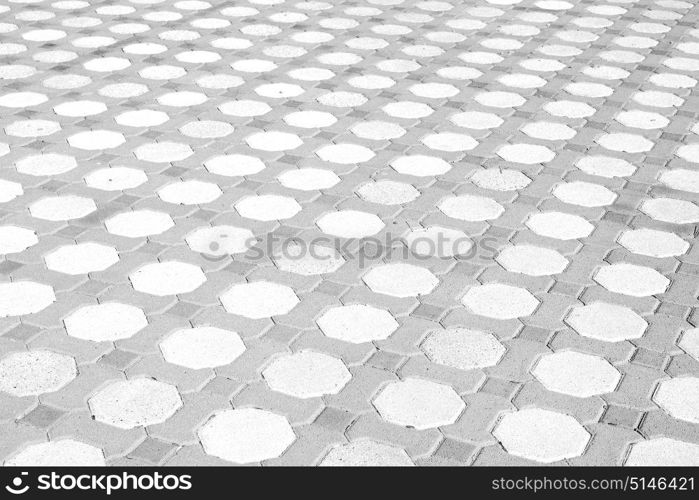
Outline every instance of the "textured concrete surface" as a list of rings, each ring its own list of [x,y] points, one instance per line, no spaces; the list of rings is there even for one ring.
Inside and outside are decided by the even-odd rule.
[[[259,463],[266,465],[387,465],[656,464],[699,465],[699,246],[695,243],[699,225],[699,6],[684,0],[370,0],[333,1],[255,0],[228,3],[214,0],[0,0],[0,462],[5,464],[188,465]]]

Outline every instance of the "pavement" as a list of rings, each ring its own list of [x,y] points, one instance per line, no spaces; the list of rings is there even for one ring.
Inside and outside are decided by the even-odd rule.
[[[4,0],[0,1],[0,461],[7,465],[699,465],[699,169],[699,6],[684,0],[365,0],[337,1]]]

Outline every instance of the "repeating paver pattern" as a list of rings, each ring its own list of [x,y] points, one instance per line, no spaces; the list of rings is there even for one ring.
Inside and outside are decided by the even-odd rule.
[[[699,6],[686,0],[302,0],[0,0],[0,463],[7,465],[219,464],[310,465],[699,465],[699,110]]]

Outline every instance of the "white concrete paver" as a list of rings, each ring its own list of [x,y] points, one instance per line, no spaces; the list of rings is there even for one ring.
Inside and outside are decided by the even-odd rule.
[[[390,384],[383,389],[374,400],[374,405],[384,420],[399,425],[412,427],[421,430],[447,425],[455,422],[465,407],[464,403],[451,387],[433,382],[415,378],[410,378],[403,381]]]
[[[505,353],[505,347],[492,335],[486,332],[470,330],[462,328],[453,328],[431,333],[423,343],[421,348],[433,362],[459,369],[466,370],[489,367],[497,364]]]
[[[262,373],[267,383],[271,389],[300,398],[320,397],[326,394],[336,394],[352,379],[351,375],[342,361],[327,355],[310,351],[304,351],[275,359]]]
[[[5,461],[4,465],[8,466],[23,467],[31,466],[56,467],[83,466],[105,466],[105,459],[102,450],[90,445],[70,439],[61,439],[59,440],[30,445],[15,456]]]
[[[123,429],[128,429],[162,423],[172,416],[182,405],[181,397],[174,386],[148,378],[138,378],[131,380],[114,382],[102,389],[90,398],[89,403],[93,416],[97,421]]]
[[[72,381],[77,375],[77,369],[75,361],[72,357],[45,350],[36,350],[12,353],[0,360],[0,391],[17,397],[34,396],[57,391]]]
[[[160,343],[160,348],[166,361],[178,365],[193,369],[213,368],[230,364],[246,350],[245,346],[238,333],[213,327],[195,327],[195,328],[179,330],[175,332]]]
[[[280,456],[285,450],[296,438],[290,425],[284,417],[267,411],[253,408],[246,408],[225,411],[214,416],[200,429],[199,434],[205,452],[231,462],[238,463],[247,463],[256,462]]]
[[[566,394],[577,397],[588,397],[599,394],[613,392],[621,378],[619,372],[605,360],[599,357],[572,351],[561,351],[543,356],[538,362],[532,373],[546,388],[552,391]]]
[[[415,465],[404,450],[371,440],[362,440],[362,441],[344,444],[336,447],[329,452],[319,465],[324,466],[386,466],[390,467],[405,466],[410,466]]]
[[[544,409],[530,408],[506,414],[495,427],[493,434],[501,443],[505,450],[512,454],[538,462],[549,463],[575,457],[582,454],[590,439],[590,435],[573,417]]]

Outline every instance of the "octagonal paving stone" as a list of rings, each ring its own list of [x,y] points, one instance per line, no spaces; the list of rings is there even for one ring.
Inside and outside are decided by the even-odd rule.
[[[161,200],[170,203],[184,205],[197,205],[209,203],[215,200],[223,194],[218,185],[213,183],[194,180],[189,180],[167,185],[159,189],[157,193]]]
[[[245,198],[236,203],[235,208],[242,217],[262,221],[284,220],[292,217],[301,211],[301,207],[295,199],[290,197],[277,195],[259,195]]]
[[[230,364],[247,350],[238,333],[219,328],[208,326],[199,326],[188,329],[177,330],[160,342],[160,349],[164,358],[167,362],[196,370],[207,368],[213,368]]]
[[[425,268],[409,264],[397,263],[388,263],[373,268],[363,276],[363,280],[372,291],[397,297],[411,297],[421,295],[428,294],[436,287],[439,282],[437,278],[432,272]]]
[[[149,325],[144,313],[140,308],[130,305],[114,302],[107,302],[102,304],[84,306],[68,315],[64,320],[65,327],[69,336],[85,340],[97,342],[114,341],[129,338]]]
[[[288,188],[305,191],[328,189],[334,186],[342,180],[333,172],[329,170],[312,168],[305,168],[303,169],[289,170],[279,175],[277,178],[282,185]]]
[[[558,252],[551,249],[529,245],[517,245],[504,248],[497,256],[496,259],[507,271],[534,276],[543,276],[561,273],[567,266],[569,261]]]
[[[278,269],[288,272],[305,276],[309,276],[333,273],[345,264],[346,260],[336,248],[322,244],[316,244],[312,243],[306,244],[292,242],[284,245],[280,253],[273,257],[274,262]]]
[[[597,356],[582,353],[574,351],[560,351],[541,357],[532,371],[533,375],[549,390],[582,398],[612,392],[618,384],[621,378],[620,373],[606,360]]]
[[[253,408],[240,408],[242,409],[226,410],[215,415],[198,431],[199,437],[206,453],[234,463],[242,464],[262,461],[279,456],[297,439],[286,418],[277,414],[264,410]]]
[[[597,271],[593,277],[594,280],[607,289],[612,292],[638,297],[645,297],[664,293],[669,285],[670,280],[652,268],[625,263],[619,263],[603,267]]]
[[[662,258],[683,255],[691,245],[674,233],[644,228],[633,230],[628,230],[621,234],[618,240],[620,244],[632,252],[643,255],[654,257]]]
[[[528,123],[521,129],[523,133],[530,137],[545,140],[570,140],[576,135],[576,131],[566,125],[553,122],[540,121]]]
[[[72,381],[77,375],[77,368],[75,360],[69,356],[45,350],[32,350],[12,353],[0,359],[0,391],[17,397],[34,396],[57,391]]]
[[[638,110],[630,110],[619,113],[615,118],[615,120],[628,127],[638,128],[646,130],[661,129],[667,126],[670,122],[668,119],[657,113]]]
[[[151,163],[168,163],[183,160],[190,157],[194,152],[188,144],[166,141],[162,142],[146,144],[139,146],[134,150],[134,154],[139,160]]]
[[[97,207],[92,199],[73,195],[61,195],[63,196],[47,197],[39,200],[33,203],[29,206],[29,212],[34,217],[50,221],[64,221],[82,218],[97,210]]]
[[[121,133],[108,130],[92,130],[75,134],[67,138],[68,144],[74,148],[85,150],[92,151],[116,148],[126,142],[125,138]]]
[[[445,174],[451,169],[451,165],[443,159],[437,157],[424,155],[413,155],[409,156],[404,156],[394,159],[390,164],[395,171],[401,174],[419,177],[425,177]]]
[[[699,144],[695,143],[683,145],[678,148],[676,152],[677,156],[686,160],[693,163],[697,163],[697,159],[699,156]]]
[[[174,226],[175,224],[170,215],[164,212],[149,210],[135,210],[114,215],[105,221],[105,225],[108,232],[115,235],[133,238],[139,238],[163,233]]]
[[[635,443],[632,445],[624,463],[627,466],[653,466],[657,467],[684,466],[699,466],[699,445],[664,437],[659,437]]]
[[[599,145],[611,151],[614,151],[628,153],[642,153],[650,151],[653,147],[654,143],[641,135],[625,133],[608,133],[610,134],[605,134],[595,140]]]
[[[386,444],[367,439],[335,446],[323,459],[319,465],[336,467],[340,466],[357,467],[365,466],[384,467],[414,466],[414,463],[403,449],[394,447]]]
[[[5,203],[11,201],[24,194],[24,190],[21,184],[14,182],[0,179],[0,203]],[[47,212],[46,207],[50,202],[39,203],[38,202],[30,207],[30,212],[36,217],[41,217],[41,215]],[[33,206],[33,212],[31,211]]]
[[[191,264],[175,261],[166,261],[143,266],[131,274],[129,278],[134,289],[138,291],[158,296],[163,296],[187,293],[195,290],[206,281],[206,277],[199,267]]]
[[[461,299],[462,304],[475,314],[496,319],[513,319],[531,315],[539,305],[539,300],[527,290],[523,288],[497,283],[490,283],[470,288]]]
[[[360,145],[350,144],[334,144],[320,148],[316,153],[321,159],[329,162],[341,164],[349,164],[362,163],[367,161],[374,157],[375,153],[368,148]]]
[[[187,235],[185,240],[190,249],[196,252],[215,257],[244,253],[255,244],[255,238],[253,232],[248,229],[226,225],[218,225],[211,227],[202,227]]]
[[[473,239],[469,237],[466,233],[460,230],[448,228],[440,226],[431,226],[426,228],[418,227],[413,228],[404,236],[404,242],[411,253],[423,257],[435,257],[446,259],[457,256],[461,256],[465,257],[471,255],[476,250]]]
[[[0,255],[4,255],[22,252],[28,248],[35,245],[39,242],[37,235],[34,231],[23,227],[8,225],[6,226],[0,226]]]
[[[291,288],[275,283],[262,281],[235,285],[222,294],[220,299],[227,312],[254,319],[268,318],[279,315],[287,314],[299,303],[299,299]]]
[[[262,371],[262,375],[267,383],[272,390],[300,398],[309,398],[318,397],[328,394],[336,394],[352,379],[351,375],[342,361],[326,354],[310,351],[303,351],[279,357],[273,360],[271,364]]]
[[[53,441],[29,445],[4,463],[5,466],[24,467],[66,467],[73,466],[90,467],[105,466],[105,458],[102,450],[91,445],[71,439],[60,439]]]
[[[127,167],[109,167],[95,170],[86,175],[84,179],[87,185],[94,188],[106,191],[118,191],[135,188],[148,181],[148,178],[144,171],[135,168]]]
[[[18,316],[36,313],[46,308],[56,301],[56,297],[51,286],[30,281],[17,281],[0,283],[0,318],[12,316]]]
[[[699,423],[699,377],[684,377],[674,378],[660,382],[653,396],[653,400],[670,415],[675,418],[693,423]]]
[[[593,155],[586,156],[578,160],[575,164],[577,168],[586,173],[607,178],[624,177],[632,175],[637,169],[631,163],[625,160],[604,155]]]
[[[43,176],[58,175],[72,170],[77,167],[77,161],[73,156],[53,153],[44,153],[46,154],[33,155],[27,156],[15,162],[15,167],[19,173],[35,176]]]
[[[496,153],[505,161],[530,165],[534,164],[547,163],[551,161],[555,158],[555,153],[550,148],[541,145],[527,144],[508,144],[501,147]]]
[[[385,205],[396,205],[410,203],[419,197],[420,193],[416,188],[411,185],[406,183],[387,180],[371,182],[365,183],[357,189],[357,194],[363,199],[369,202]]]
[[[607,188],[598,184],[577,181],[557,185],[552,192],[555,197],[565,203],[587,207],[600,207],[609,205],[613,203],[617,196]]]
[[[465,408],[465,404],[452,387],[426,380],[415,378],[408,378],[402,381],[390,383],[377,395],[373,402],[381,417],[388,422],[421,430],[443,426],[454,423]]]
[[[236,154],[229,154],[216,156],[205,161],[204,165],[207,170],[214,174],[230,177],[243,176],[256,174],[266,168],[265,164],[258,158],[253,156]]]
[[[503,207],[493,199],[479,196],[463,195],[445,199],[438,204],[438,208],[447,216],[459,220],[476,222],[496,219],[502,215],[504,211]]]
[[[45,256],[46,267],[51,270],[71,275],[85,274],[97,271],[102,271],[119,262],[119,256],[115,248],[109,246],[91,242],[88,242],[60,247]]]
[[[89,399],[88,403],[95,420],[110,425],[123,429],[131,429],[137,427],[153,425],[164,422],[172,416],[182,405],[180,394],[174,386],[148,378],[139,378],[131,380],[126,380],[114,382],[100,390]]]
[[[326,234],[343,238],[361,238],[374,235],[383,229],[385,225],[375,214],[353,210],[343,210],[325,214],[319,218],[316,224]]]
[[[470,178],[471,182],[480,187],[486,189],[498,191],[516,191],[524,188],[531,183],[531,179],[519,171],[509,169],[495,168],[489,168],[476,171]]]
[[[376,121],[370,121],[360,122],[352,126],[350,130],[353,134],[364,139],[379,140],[386,140],[395,139],[404,135],[405,135],[406,131],[403,127],[391,122],[375,120]]]
[[[323,333],[329,337],[352,343],[361,343],[387,339],[399,326],[396,320],[388,311],[364,304],[351,304],[332,308],[323,313],[317,320],[317,324]]]
[[[505,347],[491,334],[485,332],[459,327],[454,327],[433,332],[423,341],[421,348],[430,359],[435,363],[463,370],[483,368],[496,365],[505,353]]]
[[[245,142],[252,148],[258,150],[270,152],[277,152],[291,150],[295,149],[302,145],[303,141],[296,134],[276,131],[267,131],[255,133],[245,138]]]
[[[572,309],[565,320],[576,332],[583,336],[607,342],[617,342],[625,340],[636,339],[642,337],[649,324],[644,319],[628,307],[602,302],[594,302],[583,306],[579,306]]]
[[[683,333],[680,341],[678,344],[682,349],[699,362],[699,328],[694,328],[688,330]]]
[[[656,198],[644,200],[640,207],[641,211],[653,219],[663,222],[675,224],[687,224],[699,222],[699,206],[689,201],[672,198]]]
[[[539,408],[530,408],[504,414],[494,429],[493,434],[507,452],[513,455],[539,462],[548,463],[555,462],[582,455],[590,439],[590,435],[580,423],[571,416]]]
[[[537,234],[548,237],[563,240],[568,240],[584,238],[590,235],[594,229],[593,225],[580,216],[559,212],[546,212],[535,214],[529,217],[525,224]]]

